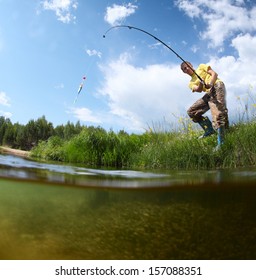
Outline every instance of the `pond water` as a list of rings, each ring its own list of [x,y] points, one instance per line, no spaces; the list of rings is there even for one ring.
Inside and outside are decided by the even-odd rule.
[[[83,167],[34,161],[8,155],[0,155],[0,259],[158,259],[256,259],[255,237],[256,233],[256,183],[256,168],[232,170],[192,171],[148,171],[92,169]]]

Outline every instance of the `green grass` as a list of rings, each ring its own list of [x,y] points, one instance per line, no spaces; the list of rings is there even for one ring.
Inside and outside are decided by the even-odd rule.
[[[236,124],[226,131],[225,141],[220,150],[214,151],[217,144],[217,136],[216,134],[204,139],[197,139],[202,131],[194,129],[190,122],[179,131],[162,132],[150,130],[140,135],[132,134],[130,135],[122,131],[118,133],[111,131],[107,132],[103,128],[97,127],[84,128],[80,133],[69,140],[65,141],[56,136],[52,137],[46,141],[42,141],[31,152],[32,157],[48,160],[52,160],[73,163],[81,163],[87,166],[150,169],[204,169],[231,168],[243,166],[251,166],[256,164],[256,122],[252,122]]]

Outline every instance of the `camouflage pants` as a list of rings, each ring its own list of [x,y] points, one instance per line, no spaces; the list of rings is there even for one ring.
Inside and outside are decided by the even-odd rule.
[[[204,118],[201,116],[209,110],[211,111],[213,128],[214,127],[216,129],[222,126],[226,127],[227,129],[229,125],[228,114],[228,110],[226,106],[226,91],[225,86],[223,82],[217,82],[211,90],[210,93],[205,94],[203,97],[198,100],[189,108],[187,112],[190,118],[195,122],[200,122]]]

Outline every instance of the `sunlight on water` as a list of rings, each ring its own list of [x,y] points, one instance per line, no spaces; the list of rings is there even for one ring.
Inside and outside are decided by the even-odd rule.
[[[256,233],[255,174],[254,170],[232,171],[229,185],[227,182],[230,175],[221,174],[218,178],[217,171],[197,173],[182,172],[176,176],[167,172],[156,173],[119,170],[96,170],[77,167],[38,163],[14,157],[0,155],[0,259],[255,259],[256,255],[255,237]],[[242,178],[242,184],[237,183],[233,177]]]

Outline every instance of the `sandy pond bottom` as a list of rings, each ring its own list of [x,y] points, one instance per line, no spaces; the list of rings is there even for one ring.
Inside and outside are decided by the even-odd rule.
[[[233,183],[229,185],[222,183],[217,185],[205,183],[182,186],[139,188],[97,188],[67,184],[53,183],[1,177],[0,182],[0,259],[28,259],[32,260],[53,259],[86,260],[109,259],[145,259],[180,259],[256,259],[256,245],[255,241],[256,231],[256,190],[253,182],[239,184]]]

